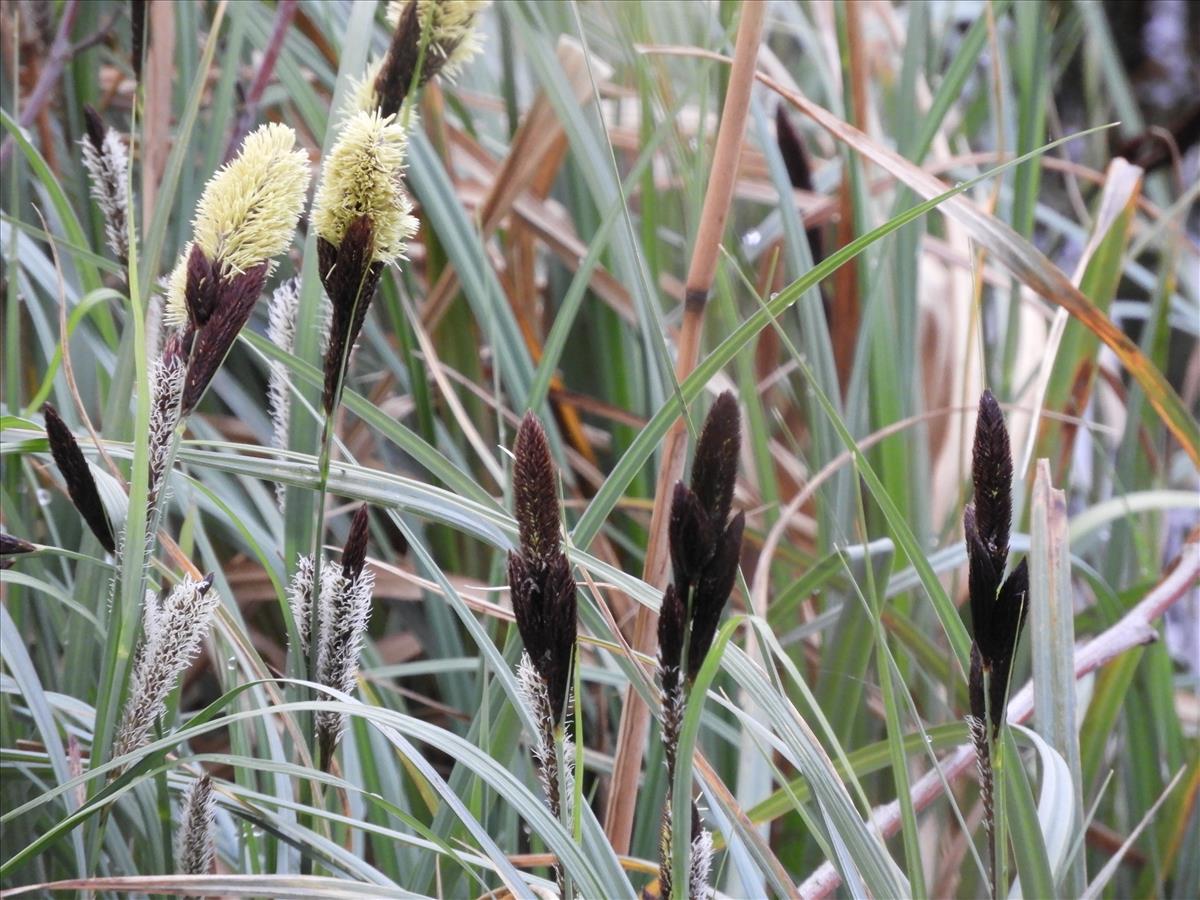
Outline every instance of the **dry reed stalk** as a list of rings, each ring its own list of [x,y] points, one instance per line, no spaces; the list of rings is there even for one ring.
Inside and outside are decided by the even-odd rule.
[[[678,340],[676,379],[681,383],[691,374],[697,362],[707,300],[714,279],[721,241],[732,200],[738,160],[744,136],[758,50],[766,12],[766,2],[750,0],[742,5],[731,73],[717,137],[712,168],[687,278],[683,317]],[[632,687],[626,689],[604,828],[617,854],[628,853],[637,796],[637,788],[649,727],[650,710]],[[654,587],[664,584],[669,560],[665,526],[671,504],[672,486],[682,475],[687,443],[687,427],[681,415],[665,437],[642,579]],[[631,645],[635,651],[648,655],[653,649],[657,616],[645,607],[638,608]]]

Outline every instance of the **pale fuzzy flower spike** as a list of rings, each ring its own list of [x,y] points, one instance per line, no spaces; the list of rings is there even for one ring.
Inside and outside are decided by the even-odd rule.
[[[214,832],[216,804],[210,776],[206,774],[192,782],[185,791],[181,804],[179,829],[177,835],[175,851],[177,873],[187,875],[207,875],[211,873],[215,857],[215,845]]]
[[[343,125],[337,140],[322,166],[321,179],[313,205],[312,221],[318,235],[334,247],[339,246],[352,223],[361,217],[369,218],[372,228],[372,260],[388,264],[403,256],[406,242],[416,233],[417,222],[411,215],[412,205],[402,183],[407,145],[406,131],[393,118],[373,111],[355,113]]]
[[[128,155],[123,141],[114,129],[105,126],[97,112],[89,105],[85,105],[84,111],[87,134],[80,141],[82,160],[91,180],[91,194],[103,214],[106,240],[117,259],[123,263],[128,259],[128,214],[127,207]]]
[[[238,156],[214,175],[206,187],[197,208],[194,223],[194,238],[209,260],[240,273],[280,254],[290,245],[304,203],[310,177],[309,156],[302,150],[295,150],[295,133],[288,126],[272,123],[260,127],[246,137]]]
[[[144,612],[144,634],[130,681],[129,693],[117,732],[113,756],[122,756],[141,747],[154,723],[166,710],[166,700],[200,649],[219,599],[217,593],[211,589],[212,579],[211,574],[199,580],[186,575],[160,604],[147,603]]]
[[[356,512],[352,520],[340,567],[328,565],[322,567],[318,604],[319,632],[317,636],[317,682],[350,695],[355,688],[360,652],[369,621],[375,574],[365,565],[369,525],[368,509],[364,503]],[[346,714],[334,711],[321,711],[315,714],[321,771],[329,771],[334,751],[346,726]]]

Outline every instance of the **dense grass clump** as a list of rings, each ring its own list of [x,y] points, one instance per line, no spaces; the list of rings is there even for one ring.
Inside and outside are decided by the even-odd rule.
[[[0,443],[0,889],[15,896],[477,897],[1200,896],[1200,726],[1196,704],[1200,579],[1200,236],[1197,231],[1196,10],[1171,4],[630,0],[618,3],[440,0],[171,3],[66,0],[3,6]]]

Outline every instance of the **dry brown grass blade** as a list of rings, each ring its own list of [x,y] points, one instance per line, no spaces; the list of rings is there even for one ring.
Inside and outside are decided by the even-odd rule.
[[[483,239],[489,237],[509,213],[517,199],[537,179],[544,176],[544,169],[553,158],[563,131],[550,101],[543,92],[539,92],[513,138],[509,153],[493,182],[491,191],[478,213]],[[581,47],[575,42],[564,39],[559,44],[557,55],[575,96],[582,105],[592,98],[587,60]],[[458,288],[458,276],[451,267],[446,267],[429,294],[421,311],[421,319],[426,328],[432,332],[440,321]],[[601,78],[612,73],[598,60],[591,60],[592,69],[599,67]],[[556,161],[561,162],[563,154],[558,152]]]
[[[711,178],[707,188],[687,279],[684,312],[678,342],[676,376],[681,383],[696,367],[707,298],[715,275],[719,249],[731,203],[766,9],[764,0],[748,0],[741,7],[733,64],[717,136]],[[625,694],[604,831],[618,854],[628,853],[637,796],[637,787],[649,726],[649,709],[631,687]],[[687,431],[683,418],[676,421],[664,440],[643,578],[649,584],[660,588],[664,583],[668,559],[665,526],[672,486],[682,475],[687,442]],[[637,652],[647,652],[654,647],[656,616],[644,606],[636,614],[632,645]]]
[[[1145,392],[1146,397],[1193,463],[1200,466],[1200,428],[1162,373],[1141,352],[1138,346],[1080,292],[1060,269],[1007,224],[983,212],[962,193],[946,199],[938,208],[964,228],[1021,282],[1056,306],[1062,307],[1109,347]],[[947,193],[949,186],[798,93],[759,72],[756,77],[839,140],[846,142],[927,200]],[[733,63],[729,57],[710,51],[688,47],[643,47],[643,52],[699,57]]]
[[[1104,187],[1090,237],[1073,274],[1072,283],[1079,287],[1092,259],[1113,228],[1124,219],[1128,228],[1132,223],[1131,212],[1140,196],[1143,170],[1120,158],[1113,160],[1105,174]],[[1039,431],[1039,421],[1057,355],[1069,318],[1065,308],[1061,307],[1056,312],[1046,347],[1034,397],[1035,417],[1028,431],[1019,471],[1024,472],[1031,465]]]

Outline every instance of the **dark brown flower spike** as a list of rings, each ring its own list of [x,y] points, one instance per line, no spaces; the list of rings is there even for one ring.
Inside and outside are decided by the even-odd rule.
[[[211,309],[202,304],[198,309],[206,317],[196,332],[182,394],[180,416],[187,416],[195,408],[245,324],[249,320],[267,277],[268,263],[263,262],[245,271],[214,280],[216,285],[215,300]],[[189,315],[193,308],[189,298]]]
[[[417,2],[409,2],[401,13],[391,40],[386,56],[374,83],[374,88],[383,115],[394,114],[399,111],[412,83],[420,55],[421,24]],[[420,85],[424,83],[437,72],[431,70],[431,64],[437,66],[437,61],[427,50]]]
[[[19,554],[34,552],[37,548],[35,544],[9,534],[0,532],[0,569],[9,569],[15,561],[7,557]]]
[[[339,403],[347,351],[353,349],[363,325],[384,267],[381,261],[373,261],[374,249],[373,224],[365,214],[350,223],[340,245],[335,246],[323,237],[318,237],[318,269],[332,308],[328,345],[325,353],[323,407],[328,414]]]
[[[678,483],[673,494],[668,536],[673,569],[674,589],[687,612],[684,626],[692,629],[683,666],[689,681],[693,679],[714,638],[717,625],[736,578],[744,524],[741,513],[730,520],[740,447],[740,418],[736,401],[731,393],[725,392],[718,397],[708,414],[697,445],[690,487]],[[660,643],[664,637],[660,621]]]
[[[343,577],[348,581],[353,581],[358,578],[364,567],[369,530],[368,506],[364,502],[356,511],[353,517],[342,557]]]
[[[521,423],[514,447],[513,489],[520,544],[518,551],[508,553],[508,572],[514,612],[518,627],[533,665],[546,683],[554,723],[560,723],[566,710],[576,630],[576,588],[569,561],[562,548],[556,472],[544,431],[536,417],[529,412]]]
[[[71,501],[100,543],[110,553],[116,552],[114,531],[106,510],[101,500],[95,480],[83,454],[71,431],[50,403],[45,403],[42,408],[51,454],[65,482]]]
[[[106,128],[102,119],[95,109],[89,104],[84,104],[83,108],[85,129],[88,140],[97,154],[102,154],[104,150],[104,143]]]
[[[136,82],[140,82],[142,69],[144,46],[145,24],[147,8],[147,0],[131,0],[130,6],[131,20],[131,62]]]
[[[743,513],[729,518],[733,502],[740,445],[740,416],[735,398],[727,391],[718,396],[707,416],[696,449],[689,488],[679,481],[674,490],[667,533],[674,579],[663,594],[658,623],[659,653],[658,662],[662,707],[662,732],[668,789],[660,835],[659,893],[664,897],[672,896],[671,848],[676,837],[672,816],[672,798],[681,728],[689,689],[713,642],[721,616],[736,579],[744,529]],[[700,827],[699,816],[694,804],[689,853],[691,896],[704,896],[711,862],[711,835]]]
[[[518,683],[531,712],[535,728],[532,752],[536,771],[551,812],[558,819],[570,808],[573,779],[573,753],[565,725],[572,709],[571,680],[577,629],[576,586],[560,533],[561,512],[557,490],[557,474],[543,427],[531,411],[523,418],[514,444],[513,493],[519,540],[519,549],[508,554],[508,578],[514,614],[526,650],[517,668]],[[561,894],[566,888],[561,866],[553,866]]]
[[[981,796],[989,844],[989,879],[993,897],[997,897],[997,849],[994,825],[994,777],[992,765],[992,744],[1004,719],[1012,664],[1024,622],[1028,584],[1028,571],[1025,559],[1004,579],[1008,558],[1012,510],[1012,464],[1010,442],[1000,407],[992,393],[985,390],[980,399],[973,450],[972,469],[975,502],[964,510],[963,522],[968,562],[968,588],[973,634],[968,681],[970,712],[968,721],[981,783]]]
[[[514,463],[513,485],[515,510],[522,556],[533,565],[544,564],[561,555],[560,516],[556,471],[546,434],[534,413],[527,413],[519,428],[514,445]]]
[[[0,532],[0,556],[6,556],[34,552],[38,547],[34,544],[21,538],[5,533]]]
[[[979,677],[987,676],[989,683],[985,708],[983,685],[971,685],[972,715],[981,720],[990,720],[993,732],[997,731],[1004,718],[1005,700],[1012,663],[1024,621],[1028,588],[1028,572],[1025,560],[1004,580],[1004,573],[1008,558],[1012,508],[1011,494],[1013,472],[1009,439],[1000,408],[991,391],[985,391],[980,400],[973,451],[972,474],[974,486],[974,504],[965,508],[963,520],[968,560],[969,601],[975,642],[980,658]]]
[[[719,395],[710,410],[698,441],[691,479],[691,489],[700,501],[715,527],[723,527],[729,516],[733,500],[740,444],[740,414],[733,394],[727,391]]]

